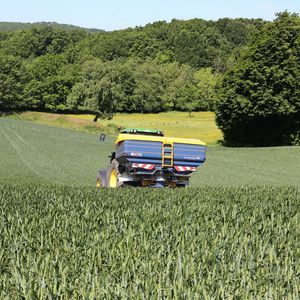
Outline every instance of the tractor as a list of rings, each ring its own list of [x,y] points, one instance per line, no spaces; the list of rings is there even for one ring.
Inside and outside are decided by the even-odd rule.
[[[110,156],[110,164],[106,170],[100,170],[96,180],[96,187],[110,187],[114,188],[131,186],[136,187],[153,187],[157,188],[164,187],[184,187],[188,186],[190,177],[204,162],[206,157],[206,144],[198,139],[190,139],[165,137],[163,131],[157,130],[138,128],[128,128],[121,131],[116,140],[116,149]]]

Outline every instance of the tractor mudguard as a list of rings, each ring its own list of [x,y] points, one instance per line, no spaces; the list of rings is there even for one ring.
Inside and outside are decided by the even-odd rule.
[[[96,180],[96,185],[98,188],[101,187],[106,187],[106,176],[107,170],[100,170]]]

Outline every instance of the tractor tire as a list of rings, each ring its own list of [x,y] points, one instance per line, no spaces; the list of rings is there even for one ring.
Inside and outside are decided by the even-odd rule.
[[[107,186],[106,185],[106,175],[107,171],[105,170],[100,170],[99,173],[98,177],[97,175],[96,186],[98,188]]]
[[[105,187],[115,188],[120,186],[118,179],[119,175],[119,163],[114,159],[113,159],[107,170],[106,175]]]

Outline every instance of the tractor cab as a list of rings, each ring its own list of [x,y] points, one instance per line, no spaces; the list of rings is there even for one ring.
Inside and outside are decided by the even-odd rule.
[[[125,134],[132,134],[141,135],[154,136],[158,136],[163,137],[164,135],[163,131],[159,130],[150,129],[138,128],[125,128],[127,129],[123,129],[120,133]]]

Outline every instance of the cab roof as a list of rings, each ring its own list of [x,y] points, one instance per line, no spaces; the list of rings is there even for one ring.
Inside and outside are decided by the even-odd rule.
[[[142,135],[159,136],[164,136],[164,135],[163,131],[159,130],[152,129],[138,128],[125,128],[119,133],[126,134],[135,134]]]

